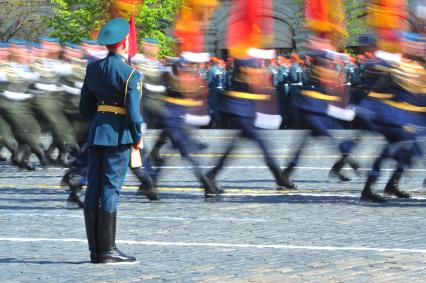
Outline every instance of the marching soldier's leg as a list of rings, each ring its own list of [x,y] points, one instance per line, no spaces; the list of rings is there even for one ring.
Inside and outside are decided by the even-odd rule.
[[[116,224],[118,200],[121,187],[124,181],[130,157],[130,146],[120,146],[120,147],[103,148],[103,156],[102,160],[103,164],[102,189],[100,203],[100,208],[98,218],[98,259],[99,263],[132,262],[136,261],[135,257],[128,256],[119,251],[115,245],[116,231]]]
[[[156,176],[156,172],[154,170],[151,166],[149,158],[146,149],[142,148],[140,151],[143,163],[143,167],[134,168],[130,168],[134,174],[139,180],[141,183],[138,189],[137,194],[146,196],[150,200],[161,200],[157,193],[155,180]]]
[[[309,140],[312,135],[311,131],[310,133],[304,135],[302,139],[302,141],[298,147],[291,161],[287,164],[286,168],[282,171],[282,177],[284,181],[284,182],[288,184],[287,188],[290,189],[295,189],[298,187],[292,182],[291,177],[292,173],[293,174],[295,168],[299,162],[300,157],[303,150],[306,146],[308,144]]]
[[[373,187],[377,180],[380,175],[380,172],[381,164],[389,155],[390,150],[389,145],[386,145],[381,154],[375,161],[373,165],[372,169],[368,176],[366,183],[362,192],[360,200],[363,201],[372,202],[376,202],[380,203],[382,202],[386,202],[386,199],[380,195],[374,192]]]
[[[254,118],[236,117],[237,125],[242,131],[242,136],[256,142],[258,144],[262,151],[264,158],[266,164],[271,171],[275,179],[277,185],[281,187],[289,187],[289,184],[284,181],[281,174],[281,170],[278,164],[275,160],[271,155],[269,151],[269,146],[265,142],[265,141],[260,138],[255,130],[254,123]]]
[[[233,138],[229,144],[228,145],[225,151],[222,155],[217,164],[207,173],[207,177],[211,180],[214,185],[216,185],[216,178],[217,174],[221,171],[224,166],[227,159],[229,155],[233,150],[235,147],[238,140],[236,139],[238,138]]]
[[[160,156],[160,151],[161,147],[165,145],[167,142],[168,135],[166,130],[162,130],[161,134],[158,137],[150,153],[150,157],[152,161],[154,166],[161,166],[164,162],[164,161]]]
[[[211,181],[201,169],[198,161],[193,158],[190,154],[191,150],[190,151],[191,146],[190,142],[189,133],[187,133],[183,127],[167,127],[166,130],[169,137],[172,142],[173,146],[178,149],[182,157],[188,160],[192,164],[194,174],[204,189],[206,196],[215,195],[223,192],[216,189]]]
[[[3,147],[5,147],[8,149],[12,156],[11,160],[12,159],[16,153],[18,146],[17,142],[16,141],[13,136],[13,132],[10,126],[7,122],[7,121],[0,117],[0,152]],[[2,157],[0,154],[0,161],[6,161],[7,159],[8,158]]]
[[[408,193],[400,190],[399,187],[399,182],[401,178],[404,171],[405,170],[401,167],[397,169],[396,169],[386,185],[384,191],[385,194],[395,196],[399,198],[403,198],[406,199],[411,198],[411,195]]]

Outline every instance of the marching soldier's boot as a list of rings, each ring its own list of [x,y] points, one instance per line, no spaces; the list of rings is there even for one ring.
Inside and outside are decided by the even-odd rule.
[[[81,199],[80,194],[81,190],[82,192],[82,185],[75,185],[71,184],[70,187],[70,192],[68,197],[67,202],[77,204],[79,208],[84,208],[84,201]]]
[[[157,191],[154,185],[154,182],[150,175],[142,168],[144,167],[133,168],[132,170],[135,175],[141,183],[138,190],[136,194],[138,195],[142,195],[146,196],[149,200],[155,201],[156,200],[160,200],[160,197],[158,196]]]
[[[346,163],[348,163],[354,171],[358,173],[361,166],[360,165],[358,161],[357,161],[353,158],[349,156],[349,157],[346,158]]]
[[[402,176],[403,171],[399,170],[396,170],[388,182],[383,192],[387,195],[392,195],[401,198],[407,199],[411,197],[412,196],[408,193],[400,190],[398,186],[400,180]]]
[[[363,201],[370,202],[374,202],[381,203],[386,202],[386,199],[380,195],[374,192],[372,188],[377,179],[378,178],[370,175],[367,180],[366,184],[361,194],[361,196],[360,200]]]
[[[91,262],[94,263],[98,263],[98,255],[97,234],[97,225],[98,211],[94,211],[84,210],[84,215],[86,231],[90,253]]]
[[[13,156],[12,157],[11,161],[13,162],[11,163],[17,166],[20,166],[22,159],[23,156],[25,152],[26,146],[22,145],[20,145]]]
[[[340,159],[334,164],[329,173],[329,177],[332,178],[332,177],[336,177],[340,180],[344,182],[352,181],[351,180],[351,178],[345,175],[341,172],[343,168],[347,161],[346,162],[346,157],[343,157]]]
[[[197,168],[194,172],[196,174],[195,175],[201,184],[204,189],[205,195],[206,196],[210,196],[219,194],[224,193],[224,191],[220,189],[215,187],[214,183],[207,177],[207,175],[202,172],[201,171],[201,170]]]
[[[57,161],[58,160],[53,157],[53,154],[56,148],[56,144],[55,143],[51,143],[49,147],[44,153],[44,154],[46,158],[50,164],[56,164]]]
[[[49,164],[48,158],[47,160],[42,144],[41,146],[41,144],[37,144],[32,147],[32,150],[39,160],[41,165],[44,166],[50,165]]]
[[[269,164],[269,167],[273,174],[276,182],[276,185],[280,187],[284,187],[288,189],[294,189],[294,187],[288,181],[288,179],[284,178],[284,177],[280,168],[280,167],[274,164]]]
[[[32,153],[29,146],[26,145],[24,148],[24,152],[22,156],[21,163],[20,161],[19,167],[23,168],[30,171],[36,170],[38,169],[31,164],[30,164],[29,160]]]
[[[98,251],[98,263],[129,263],[136,262],[136,257],[128,256],[118,250],[115,244],[116,230],[116,220],[117,212],[113,212],[99,211],[97,227]]]
[[[426,177],[423,183],[423,186],[426,187]]]
[[[297,189],[297,186],[291,181],[290,177],[291,175],[294,170],[294,166],[292,165],[290,165],[282,171],[281,176],[281,180],[282,178],[283,183],[285,183],[285,187],[288,189]]]

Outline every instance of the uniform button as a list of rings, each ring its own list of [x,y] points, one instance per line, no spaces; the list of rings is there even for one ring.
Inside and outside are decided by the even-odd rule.
[[[117,115],[117,112],[114,113]]]

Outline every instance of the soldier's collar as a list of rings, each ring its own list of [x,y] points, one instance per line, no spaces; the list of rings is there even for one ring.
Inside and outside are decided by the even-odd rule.
[[[113,56],[119,58],[124,62],[126,62],[126,58],[122,55],[117,53],[109,53],[108,56]]]

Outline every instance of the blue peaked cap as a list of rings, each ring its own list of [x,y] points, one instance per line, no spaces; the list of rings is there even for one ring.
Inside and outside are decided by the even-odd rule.
[[[59,39],[58,38],[48,37],[41,37],[40,40],[41,41],[49,42],[54,43],[59,43]]]
[[[110,45],[118,43],[124,39],[129,33],[130,29],[130,26],[128,20],[121,18],[115,18],[106,23],[99,32],[97,40],[98,44],[103,45]]]
[[[10,39],[9,42],[9,44],[18,45],[20,46],[27,45],[28,42],[22,39]]]

